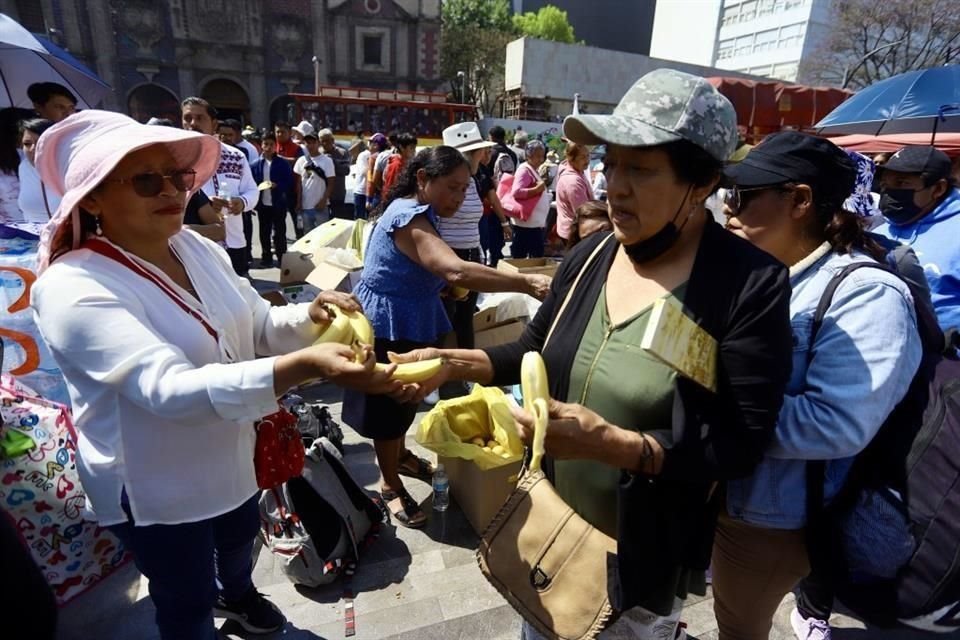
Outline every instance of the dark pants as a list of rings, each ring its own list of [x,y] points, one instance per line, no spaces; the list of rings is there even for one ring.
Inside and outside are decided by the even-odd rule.
[[[248,274],[249,268],[248,269],[247,254],[250,246],[242,248],[227,248],[227,253],[230,258],[232,267],[237,274],[244,277]]]
[[[514,258],[540,258],[544,256],[544,245],[545,239],[544,232],[544,228],[527,228],[518,226],[514,226],[513,230],[514,234],[513,240],[511,246],[511,256]]]
[[[242,213],[243,231],[246,242],[245,253],[247,267],[252,263],[252,249],[253,227],[253,223],[252,219],[253,215],[253,211],[245,211]]]
[[[329,205],[332,218],[353,219],[354,215],[353,210],[353,205],[346,203],[344,198],[342,198],[335,200],[331,198]]]
[[[487,214],[482,217],[479,224],[480,238],[482,248],[487,255],[487,263],[491,268],[496,268],[498,263],[503,257],[503,250],[505,243],[503,228],[498,217],[493,214]]]
[[[261,247],[261,262],[272,262],[271,241],[271,234],[273,239],[273,244],[278,262],[286,251],[286,210],[279,207],[270,206],[261,204],[257,208],[257,213],[259,220],[259,235]]]
[[[212,610],[219,590],[226,600],[238,600],[252,588],[252,549],[259,527],[258,494],[237,508],[217,517],[196,522],[173,525],[134,526],[132,516],[128,513],[129,522],[109,527],[133,554],[136,566],[149,581],[149,591],[156,609],[156,621],[163,640],[214,640],[216,636]]]
[[[35,562],[30,551],[23,542],[10,515],[0,509],[0,565],[3,569],[4,578],[0,586],[0,600],[4,613],[2,627],[6,638],[29,638],[37,640],[53,640],[56,636],[57,617],[58,613],[54,595],[43,574]]]
[[[475,345],[475,340],[473,323],[476,310],[476,305],[479,294],[472,290],[465,300],[459,301],[448,298],[444,300],[444,305],[457,339],[457,348],[464,349],[473,349]],[[479,249],[464,250],[454,249],[455,253],[463,260],[480,263],[481,257]]]
[[[367,219],[366,200],[366,194],[355,193],[354,198],[354,219]]]

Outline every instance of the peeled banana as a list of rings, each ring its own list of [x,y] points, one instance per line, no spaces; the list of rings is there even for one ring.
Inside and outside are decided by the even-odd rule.
[[[444,362],[442,358],[435,358],[416,362],[398,364],[391,378],[407,384],[421,382],[431,378],[439,372]],[[389,365],[378,363],[375,367],[376,370],[381,371],[385,370]]]
[[[540,353],[531,351],[524,355],[521,364],[521,388],[524,401],[524,408],[534,416],[535,423],[530,470],[535,471],[539,470],[544,452],[544,443],[548,421],[549,405],[549,391],[548,380],[545,365]]]

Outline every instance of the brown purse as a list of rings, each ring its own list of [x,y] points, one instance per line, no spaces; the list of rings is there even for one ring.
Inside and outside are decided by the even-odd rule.
[[[617,541],[596,529],[579,516],[566,504],[540,469],[547,418],[547,399],[546,376],[541,356],[535,352],[526,354],[522,367],[521,378],[525,407],[536,416],[536,423],[532,457],[528,468],[523,471],[517,487],[483,533],[477,553],[478,563],[483,574],[527,622],[541,634],[552,640],[589,640],[595,638],[608,623],[614,612],[610,600],[616,577]],[[583,274],[609,239],[599,245],[590,256],[569,290],[548,334],[545,343],[549,340]]]

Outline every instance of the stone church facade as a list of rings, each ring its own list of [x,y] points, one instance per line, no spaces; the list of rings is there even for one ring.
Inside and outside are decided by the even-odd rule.
[[[142,121],[152,116],[179,118],[178,100],[189,95],[200,95],[218,107],[223,114],[261,127],[287,116],[288,92],[313,93],[316,84],[424,91],[440,90],[444,84],[439,72],[440,0],[0,0],[0,10],[35,32],[45,34],[96,71],[115,90],[102,106],[129,114]]]

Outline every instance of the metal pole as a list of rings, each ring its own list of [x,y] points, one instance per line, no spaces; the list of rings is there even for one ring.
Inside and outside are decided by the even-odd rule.
[[[845,89],[849,82],[851,76],[871,57],[880,51],[900,44],[906,40],[904,37],[903,39],[877,47],[869,52],[859,60],[855,66],[851,69],[849,65],[844,69],[843,79],[842,82],[841,89]]]
[[[314,91],[315,95],[319,95],[320,91],[320,62],[318,56],[313,56],[312,60],[314,68],[314,81],[315,89]]]

